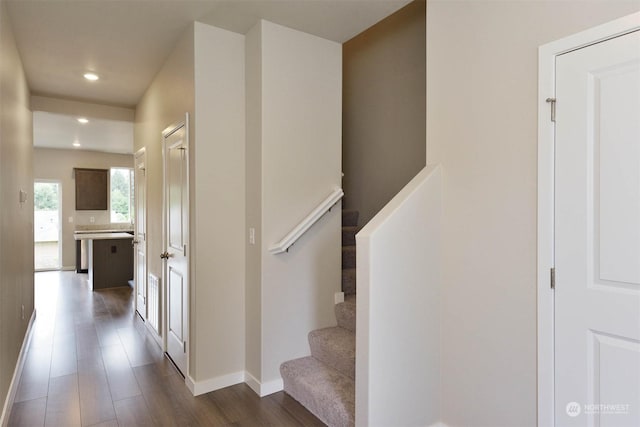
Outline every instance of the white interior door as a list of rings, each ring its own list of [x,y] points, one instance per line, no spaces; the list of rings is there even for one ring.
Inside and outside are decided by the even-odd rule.
[[[556,62],[556,93],[555,254],[556,281],[555,296],[555,420],[557,426],[640,426],[640,32],[635,32],[558,56]]]
[[[165,214],[165,237],[166,249],[163,255],[166,262],[165,277],[168,304],[167,311],[167,352],[183,375],[187,374],[188,302],[188,261],[187,256],[188,234],[188,158],[187,149],[188,145],[186,125],[185,123],[164,134]]]
[[[134,240],[135,266],[136,308],[141,317],[146,320],[147,318],[147,262],[146,253],[147,249],[146,236],[146,151],[143,149],[136,153],[134,160],[135,210],[135,235]]]

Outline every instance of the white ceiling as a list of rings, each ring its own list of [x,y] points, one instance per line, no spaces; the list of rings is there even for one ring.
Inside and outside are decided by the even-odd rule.
[[[350,39],[410,2],[410,0],[128,0],[0,0],[6,3],[29,86],[33,94],[125,107],[134,108],[182,33],[196,20],[236,32],[245,34],[260,18],[342,43]],[[98,82],[87,82],[81,75],[87,71],[94,71],[102,77]],[[107,148],[103,151],[117,151],[121,148]],[[53,120],[47,124],[54,126]]]
[[[127,154],[131,154],[133,147],[133,123],[125,121],[89,118],[89,123],[82,124],[77,121],[78,116],[72,116],[39,111],[33,111],[34,133],[34,146],[43,148],[76,149]],[[74,142],[80,143],[80,147],[73,147]]]

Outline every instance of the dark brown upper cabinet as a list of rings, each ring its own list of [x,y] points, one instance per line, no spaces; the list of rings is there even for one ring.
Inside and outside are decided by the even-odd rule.
[[[74,168],[75,182],[76,210],[108,210],[108,170],[104,169],[96,169]]]

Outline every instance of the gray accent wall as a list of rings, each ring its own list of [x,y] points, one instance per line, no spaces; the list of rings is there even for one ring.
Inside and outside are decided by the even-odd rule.
[[[425,55],[426,5],[424,1],[417,0],[347,42],[343,46],[343,173],[343,186],[345,193],[344,205],[346,209],[360,210],[360,226],[364,225],[425,166],[426,151],[425,104],[426,85],[425,81],[426,63]]]

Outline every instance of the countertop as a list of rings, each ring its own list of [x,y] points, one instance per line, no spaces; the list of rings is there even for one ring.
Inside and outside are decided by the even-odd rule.
[[[98,233],[86,233],[74,234],[74,240],[95,240],[118,239],[133,239],[134,236],[131,234],[123,232],[102,232]]]
[[[133,230],[131,229],[125,229],[119,228],[121,229],[106,229],[84,230],[78,230],[74,231],[74,233],[79,234],[87,234],[106,233],[112,233],[129,232],[133,232]]]

